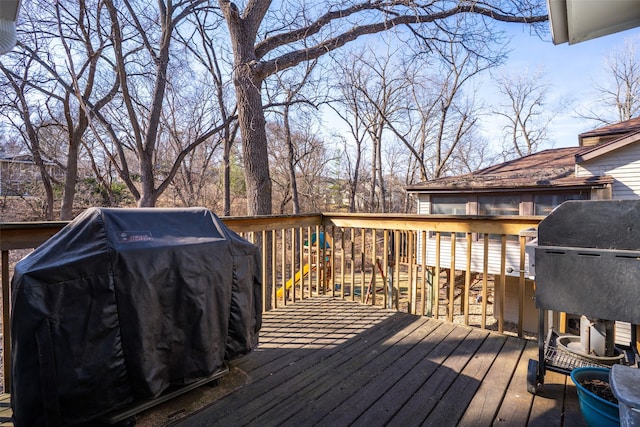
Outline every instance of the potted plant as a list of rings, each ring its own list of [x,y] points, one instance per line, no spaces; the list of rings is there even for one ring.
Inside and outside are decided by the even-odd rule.
[[[584,367],[571,370],[571,377],[576,386],[581,410],[583,416],[588,425],[594,427],[603,427],[608,426],[615,427],[620,425],[619,416],[619,408],[617,400],[611,390],[609,376],[610,369],[597,367]]]

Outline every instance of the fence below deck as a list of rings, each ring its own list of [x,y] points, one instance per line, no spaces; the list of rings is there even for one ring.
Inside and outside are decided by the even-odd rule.
[[[497,321],[497,332],[504,333],[506,296],[505,287],[507,274],[518,277],[517,318],[517,333],[522,337],[525,294],[526,262],[525,245],[529,239],[521,231],[536,228],[542,217],[507,216],[491,217],[443,215],[359,214],[322,214],[287,216],[227,217],[222,219],[228,227],[259,246],[262,252],[263,308],[270,309],[316,295],[329,295],[409,312],[453,321],[455,314],[455,299],[460,298],[457,314],[464,324],[470,325],[469,301],[473,275],[480,278],[480,322],[472,325],[485,328],[490,315]],[[36,223],[0,223],[1,276],[3,309],[3,338],[4,390],[10,390],[10,307],[4,301],[10,301],[10,275],[18,250],[35,248],[63,227],[66,222],[40,222]],[[488,314],[487,307],[490,275],[494,280],[493,314]]]

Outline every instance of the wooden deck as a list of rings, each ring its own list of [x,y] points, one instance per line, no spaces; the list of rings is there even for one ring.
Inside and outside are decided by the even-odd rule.
[[[585,426],[579,409],[575,387],[568,376],[547,372],[543,393],[533,396],[526,391],[527,360],[537,357],[537,346],[534,342],[437,320],[397,312],[326,297],[316,297],[265,313],[259,349],[229,365],[230,371],[215,387],[204,386],[138,415],[137,427],[178,426],[184,427],[253,425],[260,426],[413,426],[422,425],[445,426]],[[9,425],[8,395],[4,395],[2,421]]]
[[[249,425],[272,426],[298,426],[321,425],[332,426],[431,425],[578,426],[585,425],[579,410],[575,387],[568,376],[547,372],[544,392],[534,397],[526,391],[526,371],[529,358],[537,358],[537,345],[533,342],[436,320],[399,313],[331,298],[313,298],[265,314],[259,350],[231,364],[231,376],[242,376],[244,384],[208,406],[177,421],[171,421],[174,426],[232,426]]]

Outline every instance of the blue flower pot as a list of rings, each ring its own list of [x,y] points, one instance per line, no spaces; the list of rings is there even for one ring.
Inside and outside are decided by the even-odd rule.
[[[571,371],[571,377],[577,388],[577,390],[581,412],[587,424],[592,427],[615,427],[620,426],[618,405],[600,397],[585,388],[582,384],[586,381],[597,379],[609,383],[609,375],[610,369],[606,368],[590,367],[585,367],[581,368],[577,368]]]

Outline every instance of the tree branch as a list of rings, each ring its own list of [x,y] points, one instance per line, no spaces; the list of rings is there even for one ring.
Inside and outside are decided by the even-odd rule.
[[[470,4],[463,4],[449,9],[425,14],[403,15],[372,24],[356,26],[337,36],[311,47],[290,52],[273,59],[262,62],[256,66],[256,74],[262,78],[296,65],[302,62],[315,59],[346,44],[364,35],[379,33],[400,25],[408,25],[429,23],[439,21],[463,13],[471,13],[485,16],[498,21],[516,23],[536,23],[548,21],[548,15],[532,16],[519,16],[509,15],[497,10]],[[256,46],[256,57],[261,58],[270,51],[282,46],[287,43],[305,38],[312,34],[319,32],[321,28],[333,20],[343,17],[345,13],[352,14],[363,10],[380,9],[381,2],[368,3],[340,11],[328,13],[311,25],[302,29],[270,38],[264,41]],[[392,1],[390,5],[406,4],[407,1]],[[389,11],[381,10],[384,14],[389,14]]]

